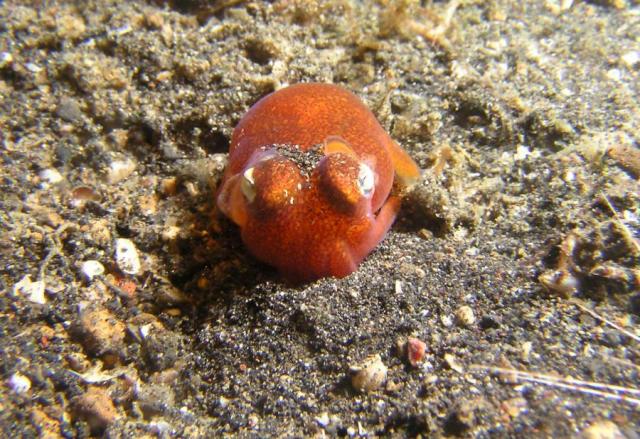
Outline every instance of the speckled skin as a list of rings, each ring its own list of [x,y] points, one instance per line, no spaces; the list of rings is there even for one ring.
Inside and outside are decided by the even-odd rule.
[[[394,179],[394,171],[401,176],[404,183],[418,177],[419,170],[413,161],[388,135],[376,120],[372,112],[352,93],[336,85],[324,84],[298,84],[275,92],[263,98],[250,109],[235,128],[230,146],[229,161],[218,196],[218,208],[240,226],[243,241],[257,258],[279,269],[291,281],[305,281],[327,276],[343,277],[354,271],[367,254],[380,242],[394,221],[400,203],[396,196],[389,196]],[[294,145],[302,152],[327,143],[329,139],[338,139],[339,150],[325,156],[308,175],[302,174],[296,163],[280,155],[270,145]],[[366,163],[373,171],[376,186],[372,194],[365,196],[357,188],[358,171],[361,163]],[[242,173],[253,167],[252,177],[255,182],[255,198],[249,201],[241,188]]]

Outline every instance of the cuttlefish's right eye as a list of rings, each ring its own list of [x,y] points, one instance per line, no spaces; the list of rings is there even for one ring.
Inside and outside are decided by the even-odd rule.
[[[318,166],[319,179],[320,187],[325,196],[335,208],[347,214],[357,214],[364,207],[363,203],[370,201],[375,189],[376,178],[375,173],[367,164],[359,160],[354,156],[340,152],[336,152],[325,156]]]

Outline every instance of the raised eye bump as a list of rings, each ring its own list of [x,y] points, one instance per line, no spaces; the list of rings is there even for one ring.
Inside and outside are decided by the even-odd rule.
[[[367,197],[371,196],[374,190],[375,186],[375,178],[374,171],[367,165],[362,162],[359,166],[359,171],[357,180],[357,184],[360,191],[363,196]]]
[[[256,192],[254,176],[254,167],[251,167],[244,171],[241,178],[240,187],[242,193],[246,199],[249,203],[253,202],[256,196]]]
[[[337,152],[325,156],[318,166],[319,185],[322,192],[331,205],[337,210],[348,215],[358,215],[363,212],[375,189],[376,175],[370,166],[350,155]]]

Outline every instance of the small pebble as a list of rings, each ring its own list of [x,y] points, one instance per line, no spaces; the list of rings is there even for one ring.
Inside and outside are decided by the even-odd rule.
[[[139,197],[137,204],[142,214],[148,216],[154,215],[157,213],[159,200],[157,194],[153,194],[149,195],[144,195]]]
[[[579,290],[579,281],[572,273],[565,269],[561,269],[557,270],[550,270],[543,273],[538,277],[538,279],[548,292],[555,294],[563,298],[567,299],[574,295]]]
[[[127,274],[135,275],[139,273],[141,266],[137,250],[134,243],[128,239],[120,238],[116,240],[116,253],[115,251],[116,262],[121,271]]]
[[[433,385],[434,384],[438,382],[438,376],[434,374],[429,374],[431,375],[428,375],[424,378],[423,383],[424,384],[427,386]]]
[[[57,184],[64,179],[58,170],[51,168],[42,170],[39,174],[39,177],[45,182],[49,184]]]
[[[145,415],[150,417],[164,413],[175,404],[175,396],[173,388],[169,385],[155,384],[150,383],[141,385],[137,388],[136,394],[140,408]]]
[[[624,65],[629,68],[633,67],[640,62],[640,51],[629,51],[621,56],[621,60]]]
[[[0,68],[3,68],[13,63],[13,57],[11,53],[7,52],[3,52],[1,53],[0,54]]]
[[[98,202],[100,199],[100,195],[93,190],[93,188],[86,186],[80,186],[75,188],[71,192],[71,197],[70,204],[74,207],[80,207],[84,206],[87,202],[91,201]]]
[[[128,160],[117,160],[110,163],[107,173],[107,180],[110,184],[114,184],[124,180],[132,174],[136,167],[136,164],[132,160],[126,159]]]
[[[622,78],[622,74],[621,70],[616,68],[611,68],[613,69],[608,70],[606,74],[607,78],[614,81],[618,81]]]
[[[152,324],[147,324],[139,327],[139,333],[142,339],[144,339],[148,337],[150,333],[153,326]]]
[[[175,177],[171,178],[163,179],[160,184],[161,188],[160,189],[162,193],[166,196],[174,196],[177,192],[177,179]]]
[[[327,412],[322,412],[319,416],[315,418],[316,422],[322,427],[326,427],[329,423],[329,416]]]
[[[126,326],[106,309],[86,312],[80,318],[78,330],[81,336],[79,338],[81,342],[89,353],[100,356],[109,353],[118,353],[124,349],[125,330]]]
[[[81,271],[84,277],[89,281],[93,280],[94,277],[104,274],[105,270],[104,266],[100,262],[96,260],[88,260],[83,262],[81,266]]]
[[[80,105],[77,100],[67,97],[63,97],[58,105],[56,109],[56,115],[62,119],[68,122],[74,122],[79,121],[83,118],[83,113]]]
[[[42,71],[42,67],[34,63],[26,63],[25,66],[29,72],[30,71],[32,73],[38,73]]]
[[[444,327],[448,328],[452,326],[453,324],[453,320],[450,316],[446,314],[442,314],[440,317],[441,323],[442,323]]]
[[[513,157],[515,161],[522,161],[526,159],[527,157],[531,155],[531,151],[528,146],[520,145],[516,147],[516,152]]]
[[[180,227],[172,225],[169,225],[164,228],[161,235],[162,239],[166,241],[175,241],[179,236],[182,231]]]
[[[625,439],[625,437],[620,430],[616,424],[608,420],[600,420],[602,421],[597,421],[592,424],[584,430],[581,433],[579,437],[583,439]]]
[[[475,323],[475,316],[471,307],[465,305],[458,308],[455,314],[457,323],[461,326],[465,327],[469,327]]]
[[[445,361],[450,368],[455,371],[459,373],[463,373],[464,369],[458,362],[455,356],[447,353],[444,356]]]
[[[18,394],[23,394],[27,392],[31,387],[31,382],[29,378],[23,375],[16,371],[9,379],[8,384],[12,391]]]
[[[31,302],[39,304],[46,304],[46,298],[44,294],[45,289],[45,285],[44,281],[31,281],[30,276],[26,274],[18,283],[14,285],[13,291],[15,296],[23,296]]]
[[[172,428],[170,424],[164,421],[154,421],[149,423],[149,427],[151,432],[152,432],[160,437],[170,437],[170,433]]]
[[[379,354],[375,354],[365,359],[361,364],[351,367],[350,370],[353,374],[352,379],[352,385],[357,390],[367,392],[372,391],[377,389],[386,381],[388,368],[383,363]]]
[[[426,350],[426,344],[422,341],[417,338],[409,337],[407,341],[406,347],[407,353],[407,358],[409,362],[413,367],[417,367],[424,361]]]

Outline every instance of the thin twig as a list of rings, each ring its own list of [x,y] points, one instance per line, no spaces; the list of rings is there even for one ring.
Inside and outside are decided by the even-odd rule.
[[[570,390],[614,400],[628,402],[640,406],[640,399],[629,397],[623,394],[602,391],[583,386],[562,383],[551,380],[546,380],[533,377],[523,376],[519,376],[522,380]]]
[[[548,374],[525,371],[516,369],[496,367],[495,366],[471,365],[470,368],[477,370],[487,370],[492,372],[516,375],[518,377],[525,377],[545,380],[572,385],[586,386],[600,389],[604,389],[612,391],[623,392],[629,393],[640,396],[640,389],[637,389],[614,385],[598,382],[581,380],[569,377],[565,378]]]
[[[586,381],[570,378],[564,378],[546,374],[536,373],[514,369],[480,365],[471,365],[469,369],[479,371],[488,371],[496,373],[509,374],[513,376],[516,380],[532,382],[570,390],[616,400],[628,402],[640,406],[640,399],[630,397],[624,394],[640,395],[640,389],[636,389],[597,382]]]
[[[60,256],[64,264],[68,264],[62,251],[62,244],[60,240],[60,236],[69,226],[69,222],[61,225],[55,230],[53,234],[46,233],[41,227],[37,226],[35,227],[47,237],[50,242],[50,246],[49,251],[42,261],[38,271],[38,280],[43,280],[49,264],[55,256]]]
[[[52,259],[56,256],[60,254],[57,244],[54,239],[48,236],[51,244],[49,250],[47,254],[42,261],[39,268],[38,273],[38,280],[43,280],[48,266]]]
[[[640,342],[640,337],[623,328],[615,323],[601,316],[594,311],[582,305],[575,301],[570,301],[575,305],[582,310],[586,312],[595,318],[616,329],[625,335],[633,339],[638,342]]]

